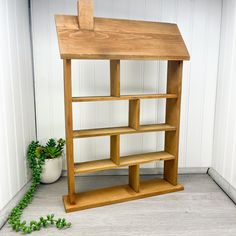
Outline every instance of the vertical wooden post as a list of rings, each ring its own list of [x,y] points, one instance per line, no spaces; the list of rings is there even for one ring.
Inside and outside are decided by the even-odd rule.
[[[135,192],[139,192],[140,184],[140,182],[139,165],[132,165],[134,166],[129,166],[129,185]]]
[[[111,96],[120,97],[120,60],[110,60],[110,92]],[[113,162],[118,165],[120,164],[120,135],[113,135],[111,136],[110,137],[110,157]]]
[[[72,109],[72,101],[71,80],[71,60],[69,59],[65,59],[63,60],[64,72],[64,88],[65,118],[66,142],[66,156],[67,160],[68,186],[68,193],[70,204],[75,204],[75,186],[74,171],[74,167],[73,146],[73,130]]]
[[[120,135],[113,135],[111,136],[110,137],[110,157],[113,162],[118,165],[120,164]]]
[[[175,156],[175,160],[169,160],[164,162],[164,179],[174,185],[177,185],[178,169],[178,157],[179,137],[180,115],[181,97],[182,75],[182,71],[183,61],[168,61],[167,87],[167,93],[174,93],[178,95],[177,99],[167,99],[166,104],[166,123],[172,125],[176,127],[176,132],[165,132],[165,151]]]
[[[110,92],[111,96],[120,97],[120,60],[110,60]]]
[[[79,24],[79,28],[82,30],[93,30],[94,28],[94,20],[93,16],[94,12],[93,0],[78,0],[77,3],[78,20]]]
[[[129,100],[129,125],[130,127],[135,129],[138,130],[140,125],[140,99],[136,99],[132,100]]]

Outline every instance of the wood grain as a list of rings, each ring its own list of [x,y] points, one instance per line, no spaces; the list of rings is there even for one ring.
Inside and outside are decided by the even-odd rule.
[[[129,185],[135,192],[139,192],[140,188],[140,166],[138,165],[131,165],[133,166],[129,166]]]
[[[115,164],[119,165],[120,163],[120,135],[113,135],[111,136],[110,137],[110,158]]]
[[[77,2],[77,6],[78,18],[79,28],[82,30],[93,30],[94,26],[94,20],[93,15],[94,9],[93,0],[78,0]]]
[[[91,173],[104,170],[116,168],[118,166],[110,159],[104,159],[102,160],[90,161],[79,163],[74,164],[74,173],[80,174],[87,173]]]
[[[71,212],[96,207],[127,201],[158,195],[173,192],[179,191],[184,189],[182,185],[179,184],[175,186],[172,185],[168,182],[164,180],[160,179],[156,179],[152,180],[145,181],[140,183],[140,192],[135,192],[129,185],[125,185],[112,187],[84,192],[76,195],[76,205],[71,205],[68,200],[68,196],[63,196],[64,205],[66,212]]]
[[[110,169],[119,168],[119,167],[135,165],[146,163],[154,161],[160,161],[171,160],[175,158],[173,155],[163,151],[159,151],[161,152],[153,152],[149,153],[137,154],[120,157],[120,161],[118,165],[113,161],[111,159],[107,159],[91,161],[84,162],[80,163],[76,163],[74,166],[74,172],[78,174],[89,173],[105,170]]]
[[[111,96],[119,97],[120,95],[120,60],[111,60],[110,63],[110,92]]]
[[[138,99],[134,99],[136,100],[129,100],[129,127],[134,128],[132,129],[138,130],[140,127],[140,100]]]
[[[129,59],[165,60],[189,60],[189,56],[188,52],[178,28],[176,24],[159,23],[153,22],[138,21],[98,18],[94,18],[94,31],[83,31],[79,30],[76,16],[70,16],[60,15],[55,17],[61,58],[80,59],[108,59],[112,60]]]
[[[65,121],[66,141],[66,157],[67,161],[68,181],[68,196],[70,204],[74,204],[75,202],[75,188],[74,171],[74,167],[73,146],[73,130],[72,109],[72,101],[71,80],[71,60],[66,59],[68,60],[63,60],[64,70],[64,93],[65,113]]]
[[[168,61],[167,88],[167,93],[176,93],[179,97],[175,100],[167,100],[166,107],[166,122],[176,127],[176,131],[171,133],[165,133],[165,151],[175,156],[175,160],[164,161],[164,178],[172,184],[175,185],[177,184],[178,168],[178,161],[179,139],[179,129],[180,119],[181,99],[181,95],[182,75],[182,71],[183,61]]]
[[[173,155],[163,151],[159,151],[161,152],[154,152],[139,154],[130,155],[126,156],[120,158],[120,166],[126,166],[140,164],[146,163],[154,161],[170,160],[175,158]]]
[[[72,101],[75,102],[87,102],[104,101],[109,101],[124,100],[141,99],[173,99],[177,98],[177,95],[175,94],[139,94],[135,95],[123,95],[118,97],[114,96],[98,96],[80,97],[72,97]]]
[[[77,130],[73,131],[73,137],[76,138],[82,138],[100,136],[105,136],[123,134],[136,133],[149,132],[168,131],[174,131],[176,130],[175,127],[168,124],[156,124],[152,125],[141,125],[138,130],[136,130],[130,127],[119,127],[105,128],[91,129],[81,130]]]

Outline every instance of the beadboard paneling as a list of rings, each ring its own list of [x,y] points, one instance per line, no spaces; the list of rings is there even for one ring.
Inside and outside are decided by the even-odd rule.
[[[236,89],[236,49],[236,2],[232,0],[227,1],[223,1],[222,20],[219,65],[218,82],[216,103],[215,126],[213,152],[213,158],[212,167],[236,189],[236,105],[235,107],[236,95],[235,91]]]
[[[180,167],[206,167],[211,165],[213,129],[218,56],[221,18],[221,0],[118,0],[95,0],[95,15],[97,16],[178,23],[190,53],[192,61],[184,63],[180,144]],[[76,0],[32,0],[32,16],[34,60],[36,88],[36,100],[38,136],[39,140],[45,140],[51,137],[64,137],[64,118],[62,64],[59,53],[53,14],[76,14]],[[165,92],[166,62],[162,61],[121,61],[121,94],[142,93],[150,93]],[[74,114],[74,127],[81,128],[121,125],[127,121],[127,105],[124,100],[119,102],[101,102],[82,105],[76,103]],[[87,95],[109,95],[109,61],[81,61],[73,62],[73,95],[83,96]],[[163,134],[151,133],[121,136],[121,154],[127,154],[158,150],[163,149]],[[109,140],[106,136],[97,138],[80,140],[75,140],[75,161],[91,160],[108,157],[109,153]],[[164,121],[165,101],[148,100],[141,103],[141,122],[145,124]],[[158,164],[147,164],[145,167],[153,167]]]
[[[34,109],[33,80],[30,36],[28,0],[2,0],[0,3],[0,87],[0,107],[1,111],[0,120],[0,211],[28,181],[28,176],[26,164],[26,148],[30,141],[35,138],[35,122]]]

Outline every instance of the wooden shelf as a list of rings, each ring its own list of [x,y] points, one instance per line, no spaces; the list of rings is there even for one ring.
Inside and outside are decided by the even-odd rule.
[[[107,101],[124,100],[141,99],[160,99],[164,98],[169,99],[173,99],[177,98],[177,94],[141,94],[139,95],[124,95],[117,97],[119,96],[98,96],[80,97],[72,97],[72,102],[90,102],[103,101]]]
[[[96,172],[98,171],[110,169],[117,168],[117,166],[112,160],[108,159],[102,159],[104,160],[88,161],[89,162],[76,163],[74,166],[74,172],[78,174],[89,173]]]
[[[73,131],[73,137],[76,138],[92,137],[97,136],[103,136],[112,135],[121,134],[132,133],[136,131],[132,128],[128,127],[116,127],[114,128],[105,128],[95,129],[79,130]]]
[[[189,60],[189,54],[179,30],[177,24],[115,19],[93,18],[93,0],[79,0],[77,7],[78,14],[74,16],[67,16],[63,15],[55,17],[60,53],[64,68],[64,88],[66,140],[66,147],[68,178],[68,195],[63,197],[65,208],[67,212],[105,205],[171,192],[182,190],[182,186],[177,183],[178,169],[178,153],[180,122],[182,76],[183,60]],[[167,60],[167,79],[166,94],[153,94],[121,95],[121,64],[120,60]],[[128,100],[128,122],[126,127],[114,127],[78,130],[73,130],[73,111],[72,102],[115,101],[118,100]],[[110,96],[76,97],[72,97],[72,74],[71,59],[101,59],[110,60]],[[122,167],[120,166],[129,166],[128,185],[106,188],[77,194],[75,187],[75,173],[86,173]],[[120,135],[147,132],[157,132],[160,131],[172,131],[165,133],[165,152],[156,152],[120,157]],[[73,138],[97,137],[97,136],[110,136],[110,158],[105,160],[92,161],[76,164],[74,162],[74,151]],[[166,99],[165,124],[140,125],[140,99],[160,99]],[[163,179],[140,182],[140,164],[163,159],[164,163]]]
[[[152,125],[140,125],[139,130],[136,131],[137,133],[144,132],[162,131],[174,131],[177,129],[173,126],[168,124],[154,124]]]
[[[153,196],[173,192],[180,191],[184,189],[182,185],[178,184],[174,186],[168,182],[162,179],[153,179],[155,180],[150,180],[142,182],[140,184],[139,192],[135,192],[129,185],[125,185],[106,188],[91,191],[87,192],[83,192],[75,195],[75,204],[71,205],[67,196],[63,196],[64,205],[66,212],[71,212],[101,206],[117,203]]]
[[[97,136],[105,136],[123,134],[129,134],[136,133],[162,131],[175,131],[176,129],[175,127],[167,124],[156,124],[152,125],[141,125],[139,129],[137,130],[134,129],[129,127],[123,127],[105,128],[95,129],[77,130],[73,131],[73,137],[76,138],[94,137]]]
[[[140,164],[155,161],[162,160],[160,161],[171,160],[175,158],[176,157],[166,152],[162,151],[160,152],[155,152],[140,154],[131,155],[127,156],[120,157],[120,165],[115,164],[112,160],[108,159],[99,160],[80,163],[76,163],[74,167],[74,172],[78,174],[87,173],[97,172],[98,171],[110,169],[117,168],[124,166],[128,166]]]
[[[55,16],[58,39],[59,43],[60,53],[62,59],[91,59],[128,60],[137,59],[142,60],[146,59],[153,60],[189,60],[189,54],[186,47],[179,30],[176,24],[129,20],[98,18],[94,18],[94,30],[80,30],[78,23],[78,16],[57,15],[59,16]]]
[[[175,158],[174,156],[166,152],[162,151],[160,152],[155,152],[140,154],[131,155],[122,157],[120,159],[120,166],[128,166],[140,164],[155,161],[160,161],[171,160]]]

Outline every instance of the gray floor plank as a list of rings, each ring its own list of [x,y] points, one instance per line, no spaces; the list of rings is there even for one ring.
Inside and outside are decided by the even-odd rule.
[[[66,178],[62,178],[56,183],[49,185],[41,185],[32,203],[26,210],[24,214],[24,220],[35,219],[39,216],[54,212],[56,216],[64,217],[74,225],[70,229],[58,231],[54,228],[46,229],[32,234],[36,236],[39,235],[52,236],[50,235],[105,236],[143,236],[147,235],[154,236],[179,236],[177,235],[186,236],[236,236],[236,206],[213,181],[208,175],[201,175],[181,175],[178,181],[185,186],[185,190],[181,192],[169,194],[107,206],[71,213],[66,214],[64,211],[61,196],[67,192]],[[127,176],[90,176],[88,177],[77,177],[77,191],[85,191],[96,188],[122,184],[126,184],[128,180]],[[20,235],[11,231],[7,223],[0,232],[0,235],[7,236]],[[154,178],[154,176],[142,176],[142,179]]]

